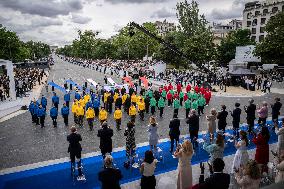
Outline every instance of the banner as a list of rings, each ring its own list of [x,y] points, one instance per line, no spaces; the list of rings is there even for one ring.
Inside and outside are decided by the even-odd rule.
[[[125,77],[122,79],[132,87],[134,85],[133,82],[132,82],[130,77]]]
[[[99,84],[97,83],[91,79],[87,79],[87,81],[93,85],[95,87]]]
[[[84,89],[82,87],[73,81],[71,80],[66,80],[66,82],[71,84],[77,88],[82,91]]]
[[[115,85],[117,84],[112,80],[114,79],[111,78],[107,78],[107,80],[110,84],[114,86]]]
[[[61,92],[66,93],[66,92],[65,88],[62,87],[58,85],[53,82],[48,82],[48,85],[52,86],[56,89],[60,90]]]
[[[140,77],[140,79],[143,83],[145,88],[147,89],[148,87],[148,83],[149,83],[147,79],[144,77]]]

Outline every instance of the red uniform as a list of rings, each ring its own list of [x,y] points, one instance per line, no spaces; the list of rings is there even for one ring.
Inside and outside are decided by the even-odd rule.
[[[182,85],[180,84],[181,83],[177,84],[177,92],[180,93],[182,89]]]
[[[166,98],[168,99],[166,100],[171,100],[173,96],[172,95],[172,94],[168,92]]]
[[[187,92],[191,91],[191,85],[189,83],[186,88],[186,92]]]
[[[164,89],[167,93],[169,90],[167,86],[165,84]]]
[[[183,100],[186,101],[188,98],[187,92],[186,94],[185,92]]]
[[[206,101],[206,104],[209,104],[211,96],[211,92],[209,91],[207,92],[205,92],[204,97]]]
[[[174,99],[178,99],[179,97],[178,93],[175,93],[174,95]]]
[[[194,89],[196,93],[199,93],[199,87],[197,86],[196,85]]]
[[[202,86],[201,86],[199,90],[201,94],[203,94],[204,96],[205,90]]]
[[[170,83],[168,87],[168,91],[173,89],[173,87],[171,83]]]

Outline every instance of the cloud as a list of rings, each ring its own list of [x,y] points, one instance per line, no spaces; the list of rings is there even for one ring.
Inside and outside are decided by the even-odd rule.
[[[211,13],[210,14],[211,17],[216,20],[223,20],[237,18],[242,17],[242,12],[244,8],[244,6],[246,2],[246,0],[234,0],[230,8],[228,9],[221,9],[217,8],[213,9]]]
[[[175,11],[171,11],[171,10],[164,7],[160,9],[159,9],[152,14],[151,17],[152,18],[164,18],[175,17],[176,15]]]
[[[163,3],[171,0],[106,0],[104,1],[112,4],[117,4],[126,3],[131,4],[129,3],[136,4],[151,3]]]
[[[72,14],[72,19],[71,17],[72,22],[80,24],[85,24],[89,23],[92,19],[89,17],[82,16],[77,14]]]
[[[36,0],[0,0],[0,5],[6,8],[9,8],[16,11],[20,11],[22,13],[34,15],[38,15],[48,17],[55,17],[59,15],[67,15],[71,12],[75,12],[82,9],[83,7],[83,2],[79,0],[63,0],[59,1],[55,0],[40,0],[42,1]]]

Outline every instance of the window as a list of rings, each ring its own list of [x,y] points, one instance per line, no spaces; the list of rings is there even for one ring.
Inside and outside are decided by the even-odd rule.
[[[273,7],[272,9],[272,13],[276,13],[278,11],[278,7]]]
[[[263,12],[263,14],[268,14],[268,9],[264,9]]]
[[[264,27],[260,27],[260,33],[264,33],[265,32],[265,28]]]
[[[251,14],[250,16],[251,13],[247,13],[247,19],[250,19],[251,18]]]
[[[250,27],[251,25],[251,21],[247,21],[247,27]]]
[[[257,24],[257,19],[254,19],[252,23],[253,26],[256,26]]]
[[[265,24],[266,20],[266,18],[261,18],[261,24]]]
[[[259,38],[259,42],[263,41],[264,39],[264,35],[260,35]]]
[[[282,12],[284,12],[284,4],[282,7]]]
[[[252,28],[252,34],[256,34],[256,28]]]
[[[255,11],[255,16],[259,16],[260,15],[260,11]]]
[[[256,36],[251,36],[251,40],[255,41],[256,40]]]

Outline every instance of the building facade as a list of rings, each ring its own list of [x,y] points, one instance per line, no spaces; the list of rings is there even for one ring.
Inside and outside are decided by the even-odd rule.
[[[264,39],[267,34],[265,31],[265,26],[269,20],[269,19],[273,17],[278,13],[282,11],[284,11],[284,0],[267,0],[263,1],[258,1],[250,2],[245,4],[245,8],[243,12],[243,29],[249,29],[251,32],[251,39],[257,41],[255,42],[260,42]]]
[[[234,30],[234,26],[232,25],[225,24],[227,25],[221,24],[213,23],[212,31],[214,36],[214,41],[213,41],[215,45],[220,45],[222,40],[222,39],[227,37],[229,33],[230,32]]]
[[[155,24],[159,36],[163,37],[169,32],[171,32],[176,31],[176,27],[174,23],[170,23],[165,20],[162,22],[160,21],[156,21]]]

